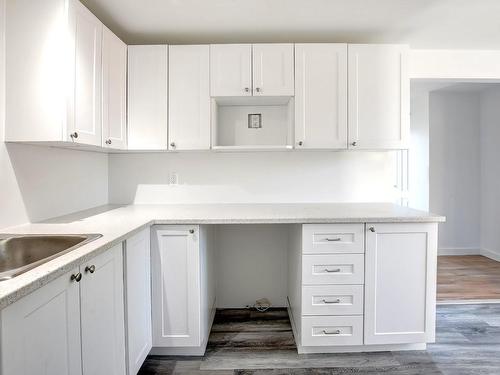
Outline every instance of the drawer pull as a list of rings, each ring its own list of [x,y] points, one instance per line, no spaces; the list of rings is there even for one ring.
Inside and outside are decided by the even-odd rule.
[[[326,241],[331,242],[337,242],[341,241],[341,238],[326,238]]]
[[[324,330],[322,331],[324,335],[337,335],[341,334],[341,331],[339,330],[333,331],[331,332],[329,331]]]
[[[333,301],[323,299],[322,302],[325,304],[337,304],[341,302],[341,300],[339,299],[337,299]]]
[[[328,273],[336,273],[341,272],[341,269],[340,268],[334,269],[329,269],[325,268],[324,271]]]

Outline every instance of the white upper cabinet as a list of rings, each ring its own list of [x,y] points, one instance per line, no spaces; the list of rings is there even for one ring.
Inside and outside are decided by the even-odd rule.
[[[128,148],[138,150],[167,150],[167,144],[167,62],[168,49],[166,45],[145,45],[141,46],[128,46]]]
[[[395,149],[406,148],[409,135],[409,101],[408,46],[400,45],[355,45],[348,45],[348,89],[349,147],[355,149]]]
[[[294,96],[294,51],[293,44],[255,44],[253,47],[253,95],[264,96]]]
[[[386,224],[367,224],[366,237],[365,284],[365,344],[400,344],[433,342],[435,329],[436,272],[437,254],[437,224],[423,224],[390,223]]]
[[[125,373],[125,348],[123,270],[122,245],[120,244],[80,266],[80,272],[83,276],[80,284],[82,361],[84,375],[99,374],[121,375]]]
[[[293,44],[229,44],[227,45],[210,45],[210,66],[211,96],[294,96],[294,53]]]
[[[210,60],[211,96],[252,96],[252,44],[226,44],[224,45],[210,45]]]
[[[71,142],[101,146],[101,81],[102,71],[101,50],[103,25],[89,10],[76,0],[51,0],[35,2],[28,0],[6,2],[6,93],[6,141],[51,142]]]
[[[299,149],[347,149],[347,44],[295,44],[295,147]]]
[[[80,143],[101,146],[102,135],[101,114],[101,91],[102,63],[101,57],[103,24],[91,12],[78,1],[70,1],[74,8],[74,43],[75,53],[74,76],[74,116],[73,121],[68,121],[68,139]]]
[[[169,117],[168,136],[169,150],[202,150],[210,148],[210,79],[209,69],[210,51],[208,45],[179,45],[169,47],[169,94]]]
[[[102,64],[103,68],[102,87],[102,128],[103,134],[102,141],[102,145],[109,148],[124,149],[127,147],[126,138],[126,92],[127,70],[127,45],[122,41],[108,29],[105,26],[103,30],[102,47]]]

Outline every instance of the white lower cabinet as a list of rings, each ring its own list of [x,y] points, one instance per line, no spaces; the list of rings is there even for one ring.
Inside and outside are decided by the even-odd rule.
[[[288,294],[289,310],[299,353],[314,353],[343,351],[340,345],[350,346],[349,350],[359,351],[415,349],[414,344],[424,344],[435,340],[435,313],[437,246],[437,223],[367,223],[359,227],[343,224],[321,224],[293,225],[290,231],[288,260],[289,277]]]
[[[0,373],[4,375],[28,375],[41,373],[55,375],[82,375],[81,361],[80,326],[80,309],[79,284],[71,280],[71,275],[79,273],[77,268],[71,272],[62,276],[11,305],[1,311],[1,362]]]
[[[83,374],[106,374],[121,375],[125,373],[125,346],[124,321],[123,272],[122,245],[118,245],[91,260],[79,268],[83,276],[80,284],[82,347]]]
[[[419,224],[391,223],[389,224],[367,224],[366,239],[365,317],[365,344],[383,344],[422,343],[434,341],[435,329],[435,319],[437,244],[437,224]]]
[[[118,245],[106,252],[92,259],[88,263],[62,276],[2,310],[1,315],[1,361],[0,374],[5,375],[27,375],[38,374],[63,375],[79,375],[110,374],[123,375],[125,371],[123,310],[122,257],[122,246]]]
[[[125,268],[124,273],[126,303],[126,324],[127,354],[128,374],[137,374],[152,347],[151,310],[151,268],[150,245],[150,230],[147,228],[126,240],[125,257],[124,262]]]
[[[206,344],[215,308],[215,296],[211,256],[212,240],[210,227],[194,225],[160,225],[153,228],[152,235],[152,307],[153,347],[153,353],[176,354],[175,350],[167,350],[171,348],[192,348],[192,352],[184,351],[183,354],[203,354]],[[164,348],[163,352],[154,349]]]

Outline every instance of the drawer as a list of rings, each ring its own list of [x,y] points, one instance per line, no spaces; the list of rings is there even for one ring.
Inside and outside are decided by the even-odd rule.
[[[329,254],[325,255],[302,255],[302,284],[364,284],[364,254]]]
[[[363,293],[364,287],[361,285],[306,285],[302,287],[302,314],[307,315],[363,315]]]
[[[326,346],[349,345],[363,345],[363,316],[307,316],[302,318],[301,342],[302,346]]]
[[[302,228],[302,248],[304,254],[311,253],[364,253],[364,224],[304,224]]]

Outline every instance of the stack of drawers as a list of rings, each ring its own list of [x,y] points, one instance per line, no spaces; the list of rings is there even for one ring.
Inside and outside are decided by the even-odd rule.
[[[305,346],[363,345],[364,274],[365,250],[365,224],[308,224],[302,226],[302,306],[301,343]]]

